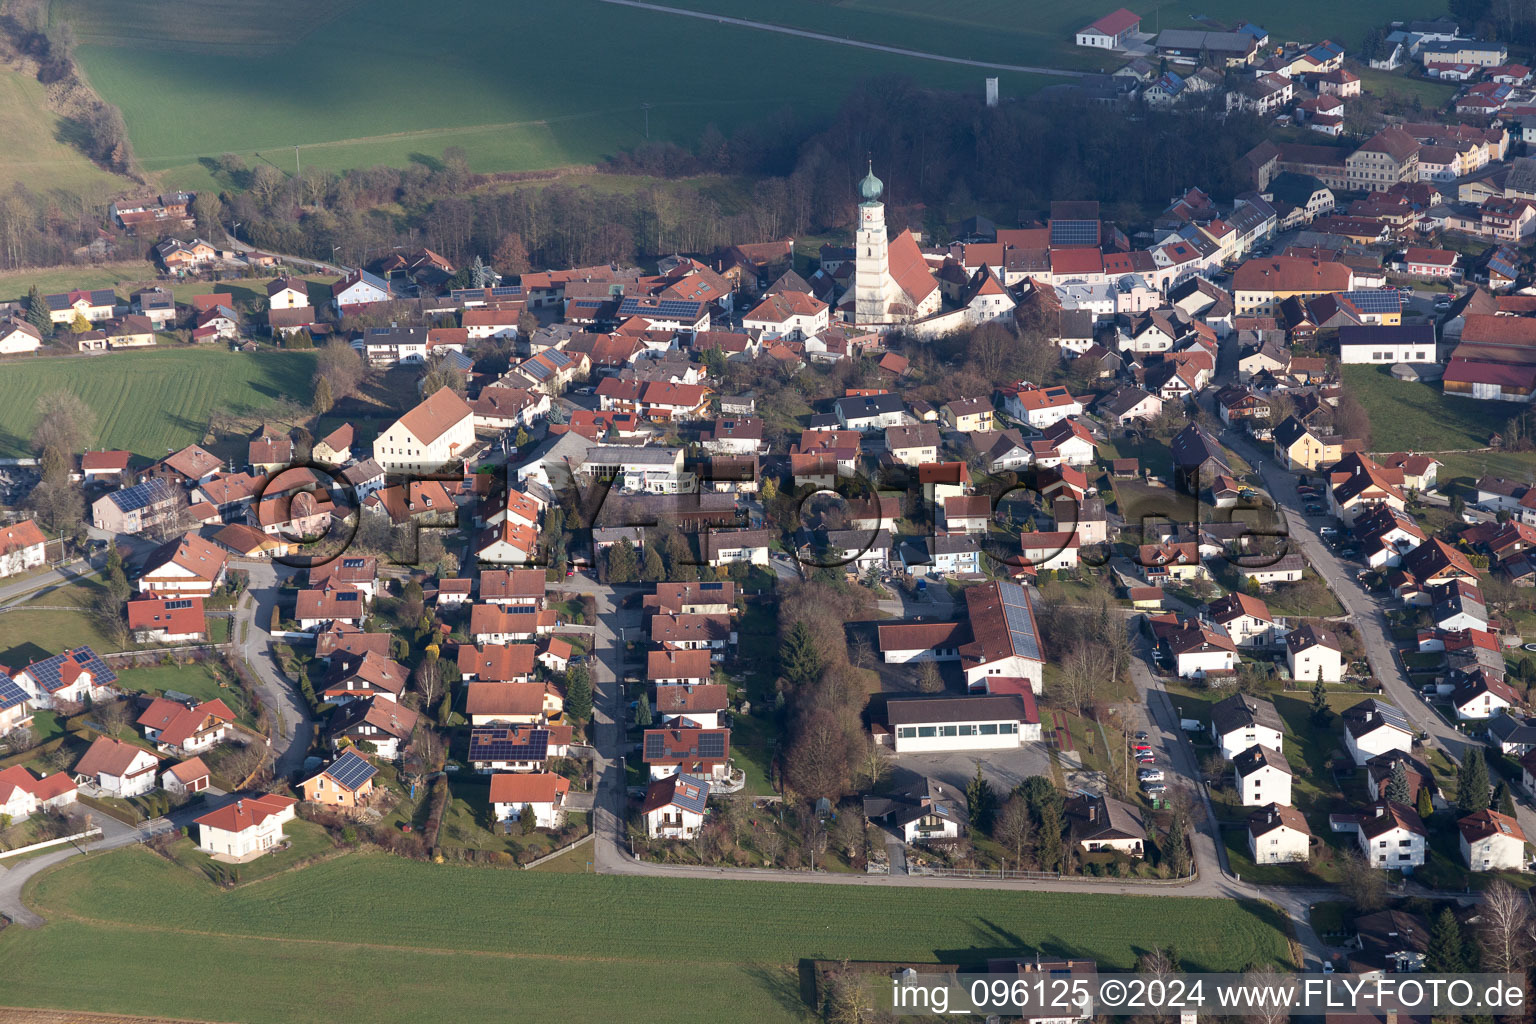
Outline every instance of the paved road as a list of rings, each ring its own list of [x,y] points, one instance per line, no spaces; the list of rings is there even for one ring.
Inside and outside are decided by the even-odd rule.
[[[900,56],[995,70],[1071,78],[1084,77],[1089,73],[1048,67],[1020,65],[975,60],[856,40],[829,34],[705,12],[678,8],[636,0],[601,0],[601,2],[662,13],[676,15],[851,47],[887,53]]]
[[[241,656],[256,675],[263,699],[274,718],[272,745],[275,772],[279,778],[287,778],[300,769],[314,737],[314,725],[308,707],[293,685],[283,676],[271,651],[268,626],[276,600],[280,575],[290,575],[299,570],[262,561],[241,560],[231,563],[249,572],[249,586],[237,604],[233,621],[231,638]]]
[[[1357,578],[1358,567],[1340,560],[1322,540],[1313,523],[1303,513],[1297,477],[1279,466],[1272,452],[1260,450],[1239,432],[1225,431],[1221,440],[1253,464],[1259,464],[1264,485],[1278,506],[1286,512],[1289,543],[1326,580],[1363,639],[1373,677],[1382,683],[1386,695],[1428,738],[1428,746],[1440,749],[1458,763],[1468,748],[1481,745],[1455,729],[1425,704],[1412,686],[1395,652],[1385,613],[1396,599],[1366,589]],[[1536,834],[1536,810],[1520,800],[1516,805],[1518,819],[1528,835]]]
[[[73,559],[35,575],[0,588],[0,608],[32,601],[68,585],[78,578],[91,575],[98,567],[80,559]],[[98,555],[97,562],[105,562]]]

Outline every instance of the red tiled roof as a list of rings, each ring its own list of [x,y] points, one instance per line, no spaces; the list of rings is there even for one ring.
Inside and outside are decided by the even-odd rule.
[[[195,819],[195,824],[236,833],[258,826],[274,815],[280,813],[299,802],[295,799],[272,794],[264,794],[256,797],[244,797]]]

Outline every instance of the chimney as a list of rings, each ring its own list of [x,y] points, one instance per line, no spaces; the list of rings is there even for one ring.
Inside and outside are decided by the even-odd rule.
[[[1398,1024],[1398,1011],[1395,1009],[1390,1009],[1386,1011],[1386,1024]]]
[[[1374,810],[1375,811],[1374,816],[1378,818],[1384,816],[1387,808],[1385,802],[1376,806]]]

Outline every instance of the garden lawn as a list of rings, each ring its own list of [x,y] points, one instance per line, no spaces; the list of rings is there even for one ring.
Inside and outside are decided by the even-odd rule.
[[[156,695],[169,691],[183,693],[201,701],[220,699],[236,714],[238,720],[248,725],[253,724],[243,691],[236,685],[221,686],[217,675],[205,663],[196,662],[183,666],[161,666],[118,670],[119,685],[124,689]]]
[[[1536,476],[1536,451],[1515,452],[1493,451],[1476,451],[1436,456],[1444,465],[1436,472],[1441,493],[1459,495],[1470,503],[1475,497],[1475,481],[1485,474],[1529,484]]]
[[[1283,964],[1288,955],[1280,915],[1271,907],[1229,900],[909,889],[509,872],[412,862],[381,855],[349,855],[226,892],[140,849],[71,862],[33,882],[30,898],[50,923],[40,930],[8,929],[0,934],[0,957],[7,965],[7,1003],[253,1022],[395,1022],[406,1005],[413,1021],[459,1023],[469,1014],[505,1019],[508,1006],[537,1006],[546,1020],[622,1020],[643,999],[647,1021],[777,1022],[805,1020],[798,970],[807,957],[981,964],[987,957],[1038,950],[1092,957],[1109,967],[1130,968],[1144,948],[1177,944],[1191,968],[1238,970],[1255,961]],[[48,968],[67,955],[97,963],[135,963],[132,971],[85,972],[80,978]]]
[[[21,358],[0,365],[0,455],[28,455],[28,439],[35,425],[37,397],[57,389],[67,389],[82,398],[95,412],[99,423],[92,443],[98,447],[125,449],[153,459],[202,439],[214,412],[242,415],[259,414],[286,399],[307,407],[312,396],[313,352],[264,351],[252,353],[186,347],[85,357]]]
[[[1379,452],[1410,450],[1437,452],[1479,448],[1486,445],[1491,434],[1504,431],[1506,423],[1517,410],[1504,403],[1443,395],[1439,388],[1423,383],[1399,381],[1391,376],[1386,366],[1351,366],[1342,367],[1343,381],[1348,391],[1356,397],[1369,415],[1371,424],[1371,450]]]
[[[1426,112],[1443,109],[1459,90],[1453,83],[1436,81],[1420,77],[1409,77],[1402,68],[1397,71],[1381,71],[1359,64],[1351,64],[1350,70],[1361,78],[1363,91],[1384,98],[1393,92],[1407,99],[1418,98]]]

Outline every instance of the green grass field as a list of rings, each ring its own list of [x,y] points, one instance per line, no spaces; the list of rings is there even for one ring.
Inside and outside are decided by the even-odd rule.
[[[207,188],[212,178],[200,160],[231,152],[293,170],[297,145],[303,165],[339,168],[430,159],[449,146],[463,147],[476,170],[524,170],[591,163],[647,138],[642,103],[650,103],[649,138],[691,144],[710,122],[727,131],[787,109],[801,120],[827,112],[859,81],[884,74],[907,74],[925,86],[979,92],[989,71],[587,0],[548,4],[525,0],[485,6],[450,0],[426,16],[406,0],[333,0],[308,7],[293,0],[199,3],[190,0],[58,0],[52,17],[72,22],[82,42],[77,55],[94,88],[124,111],[140,162],[170,184]],[[684,6],[962,58],[1083,70],[1108,69],[1122,62],[1115,54],[1072,47],[1071,32],[1114,5],[972,0],[938,6],[922,0],[783,0],[770,8],[745,0],[681,0]],[[1354,42],[1373,22],[1431,12],[1435,0],[1410,0],[1408,7],[1300,3],[1259,12],[1237,0],[1174,0],[1143,28],[1192,26],[1191,15],[1267,20],[1276,41],[1333,34]],[[1019,97],[1050,83],[1044,76],[1003,72],[1002,94]],[[643,53],[643,60],[593,58],[571,75],[573,39],[590,55]],[[719,56],[772,74],[720,75]],[[411,88],[380,91],[379,70]]]
[[[20,358],[6,362],[0,370],[0,454],[23,455],[36,419],[35,403],[38,396],[61,387],[77,394],[95,410],[99,421],[93,444],[155,457],[203,438],[212,412],[224,411],[239,415],[256,414],[286,398],[307,406],[312,396],[313,352],[233,353],[223,349],[171,348],[91,357]]]
[[[1343,382],[1369,414],[1372,428],[1372,450],[1386,452],[1401,450],[1444,451],[1484,447],[1492,433],[1504,431],[1506,422],[1520,410],[1510,404],[1443,395],[1438,387],[1421,383],[1400,381],[1391,377],[1385,366],[1344,366]]]
[[[1448,104],[1457,91],[1457,86],[1449,82],[1441,82],[1419,77],[1410,77],[1401,69],[1392,72],[1376,70],[1364,65],[1355,65],[1350,69],[1361,77],[1364,91],[1384,98],[1394,92],[1407,99],[1418,98],[1426,111],[1441,110]]]
[[[97,167],[67,140],[71,126],[47,107],[44,87],[33,77],[8,68],[0,68],[0,138],[6,139],[4,159],[0,159],[0,189],[9,190],[14,184],[23,184],[34,193],[58,197],[71,218],[83,202],[94,208],[114,193],[131,186],[133,182]]]
[[[799,972],[808,957],[977,963],[988,957],[1036,949],[1095,957],[1106,967],[1129,968],[1142,949],[1175,943],[1192,969],[1239,969],[1253,962],[1281,962],[1288,954],[1273,910],[1235,901],[932,889],[896,889],[595,876],[426,865],[378,855],[347,856],[226,892],[142,849],[72,862],[32,883],[29,898],[51,923],[37,931],[10,927],[0,934],[0,956],[8,966],[5,1003],[255,1022],[399,1021],[452,1022],[483,1016],[503,1020],[536,1007],[541,1020],[626,1020],[642,1004],[646,1021],[776,1022],[806,1020]],[[69,972],[49,968],[64,956],[132,969]]]

